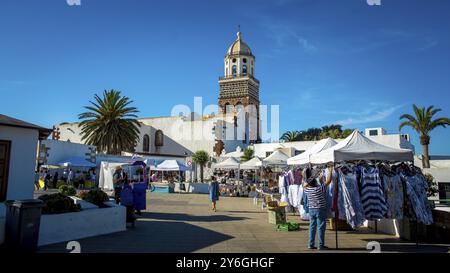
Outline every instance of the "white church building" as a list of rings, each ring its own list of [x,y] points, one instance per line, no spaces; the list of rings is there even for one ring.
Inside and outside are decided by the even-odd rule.
[[[259,82],[255,77],[255,58],[250,48],[242,39],[242,34],[238,32],[236,40],[232,43],[224,57],[224,76],[219,78],[218,114],[212,115],[203,115],[195,113],[184,113],[173,116],[137,119],[141,123],[139,139],[133,153],[143,156],[189,157],[198,150],[205,150],[212,156],[227,152],[235,151],[238,146],[242,148],[260,140],[259,95]],[[79,123],[62,123],[55,126],[58,135],[57,140],[84,144]]]

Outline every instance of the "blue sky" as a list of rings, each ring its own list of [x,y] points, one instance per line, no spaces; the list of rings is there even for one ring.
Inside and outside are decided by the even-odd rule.
[[[399,115],[410,112],[412,103],[426,106],[434,105],[443,109],[441,115],[450,117],[450,0],[382,0],[382,6],[370,6],[363,0],[329,1],[312,0],[234,1],[167,0],[162,1],[126,0],[81,0],[81,6],[68,6],[65,0],[26,1],[22,0],[2,0],[0,8],[0,92],[2,100],[0,112],[48,127],[56,123],[77,121],[77,116],[92,97],[106,89],[117,89],[133,99],[140,111],[140,117],[167,116],[175,104],[186,104],[193,107],[193,96],[202,96],[205,104],[216,103],[219,89],[217,80],[223,73],[223,57],[228,47],[236,38],[237,24],[241,25],[244,40],[249,44],[256,56],[256,76],[261,82],[261,102],[267,105],[280,104],[280,131],[305,129],[338,122],[349,128],[384,127],[390,132],[398,131]],[[431,154],[450,154],[450,129],[441,128],[432,133]],[[408,129],[403,132],[411,133],[418,152],[421,148],[416,134]]]

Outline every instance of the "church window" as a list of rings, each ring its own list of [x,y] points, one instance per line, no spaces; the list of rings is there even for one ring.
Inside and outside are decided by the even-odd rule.
[[[247,74],[247,65],[243,65],[242,73],[245,77]]]
[[[236,58],[233,58],[232,62],[235,63],[236,63]]]
[[[247,59],[245,57],[243,60],[243,63],[247,63]]]
[[[149,135],[145,134],[147,135],[144,135],[143,140],[143,152],[149,152],[150,150],[150,140]]]
[[[232,67],[232,75],[235,76],[236,76],[237,72],[237,67],[238,66],[234,65]]]
[[[160,147],[164,145],[164,135],[162,130],[157,130],[155,134],[155,145],[156,147]]]

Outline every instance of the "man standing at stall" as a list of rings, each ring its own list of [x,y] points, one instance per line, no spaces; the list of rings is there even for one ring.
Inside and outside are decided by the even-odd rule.
[[[318,232],[319,242],[318,249],[321,250],[328,249],[325,245],[325,235],[327,211],[326,208],[326,196],[325,198],[326,189],[332,181],[333,171],[333,167],[329,165],[328,170],[328,175],[326,179],[325,183],[321,183],[323,179],[320,169],[305,169],[305,176],[306,184],[304,190],[307,196],[308,207],[309,211],[310,218],[309,233],[309,249],[315,249],[315,241],[316,231],[318,228]]]
[[[124,184],[124,180],[125,182],[126,180],[125,174],[123,170],[120,166],[118,167],[117,167],[114,174],[113,175],[114,195],[115,200],[118,205],[120,202],[121,191]]]

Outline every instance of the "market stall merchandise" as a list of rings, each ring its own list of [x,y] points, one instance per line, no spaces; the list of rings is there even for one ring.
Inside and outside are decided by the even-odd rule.
[[[310,155],[311,163],[321,166],[332,163],[340,178],[331,184],[332,206],[334,213],[335,227],[338,219],[343,219],[354,228],[361,226],[364,220],[376,220],[391,217],[402,217],[403,213],[402,209],[406,207],[408,216],[418,222],[429,224],[433,223],[431,210],[425,194],[426,183],[420,169],[406,162],[413,162],[413,152],[409,150],[391,148],[377,143],[362,135],[358,131],[354,131],[349,137],[332,147],[316,154]],[[404,204],[400,205],[403,195],[407,197]],[[337,230],[336,228],[336,248],[338,248]],[[327,175],[323,169],[323,178]]]
[[[191,168],[180,162],[176,160],[166,160],[159,164],[155,168],[151,170],[161,171],[162,173],[162,179],[164,179],[164,172],[177,172],[178,176],[177,180],[181,183],[180,186],[180,192],[185,189],[183,182],[182,172],[183,172],[187,171],[192,169]]]

